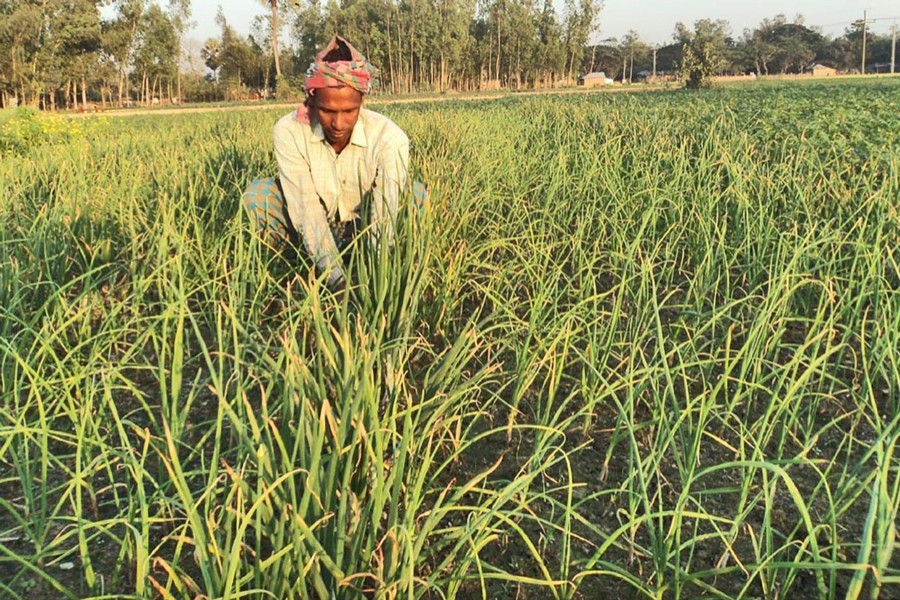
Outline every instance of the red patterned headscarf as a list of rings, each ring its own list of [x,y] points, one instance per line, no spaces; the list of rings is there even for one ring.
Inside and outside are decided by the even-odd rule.
[[[363,94],[368,94],[371,90],[374,68],[369,65],[365,57],[343,38],[334,36],[325,49],[318,53],[308,69],[305,87],[307,94],[313,94],[314,90],[329,87],[340,87],[349,86]],[[331,61],[326,61],[325,57],[333,50],[339,48],[343,44],[350,52],[351,60]],[[297,118],[304,123],[309,123],[308,105],[309,98],[297,111]]]
[[[308,69],[306,83],[306,91],[328,87],[336,87],[349,86],[364,94],[370,93],[371,88],[372,70],[365,57],[343,38],[334,36],[327,47],[318,54]],[[343,44],[350,52],[351,60],[347,61],[326,62],[325,57],[333,50],[338,49]]]

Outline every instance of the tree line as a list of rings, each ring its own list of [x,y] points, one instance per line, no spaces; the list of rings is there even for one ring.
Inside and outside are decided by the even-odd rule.
[[[800,72],[815,60],[848,72],[861,66],[862,24],[850,24],[840,36],[828,37],[799,18],[790,21],[783,16],[767,19],[737,37],[726,21],[700,20],[690,27],[678,22],[670,45],[650,46],[634,30],[621,38],[596,41],[600,33],[602,0],[564,0],[560,11],[548,0],[253,0],[269,10],[251,23],[249,36],[238,33],[220,10],[216,18],[219,34],[193,49],[187,47],[186,33],[192,24],[191,0],[0,0],[0,106],[21,103],[52,109],[114,104],[196,101],[297,96],[311,58],[335,32],[348,38],[380,68],[379,89],[394,92],[550,87],[574,83],[580,75],[597,70],[622,81],[633,81],[649,73],[671,73],[696,65],[713,74],[757,73],[763,75]],[[868,32],[866,61],[874,67],[889,62],[894,40]]]
[[[653,46],[642,42],[635,31],[630,31],[620,40],[610,40],[590,48],[591,64],[615,78],[630,82],[646,73],[678,74],[686,78],[692,56],[711,75],[755,74],[765,76],[803,73],[814,63],[820,63],[845,73],[858,73],[862,70],[863,40],[865,34],[865,61],[867,73],[890,72],[896,42],[893,36],[864,31],[864,23],[850,23],[839,36],[826,36],[818,28],[807,25],[801,15],[789,21],[784,15],[764,19],[757,27],[745,29],[739,37],[735,35],[727,21],[706,19],[697,21],[691,28],[682,23],[677,23],[671,44]]]
[[[166,95],[170,98],[180,97],[181,71],[179,64],[181,42],[190,22],[190,0],[169,0],[165,8],[145,0],[123,0],[115,2],[115,18],[101,19],[101,7],[111,4],[106,0],[0,0],[0,95],[0,102],[7,107],[14,97],[17,102],[35,105],[52,110],[60,106],[83,106],[91,102],[126,104],[134,98],[146,101],[150,98]]]

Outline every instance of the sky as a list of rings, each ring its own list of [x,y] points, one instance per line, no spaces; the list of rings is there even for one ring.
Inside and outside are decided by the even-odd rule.
[[[867,9],[869,19],[885,19],[871,23],[872,31],[889,33],[892,22],[888,18],[896,18],[900,27],[900,0],[680,0],[606,0],[600,18],[602,38],[620,38],[630,29],[636,30],[644,41],[653,44],[671,42],[675,24],[679,21],[690,24],[701,18],[726,19],[731,23],[733,34],[738,38],[745,28],[754,27],[765,18],[784,13],[791,21],[798,14],[803,15],[807,26],[819,26],[825,35],[839,35],[852,21],[863,18],[863,11]],[[240,33],[248,34],[254,16],[264,14],[266,10],[259,1],[251,0],[193,0],[193,20],[197,23],[190,35],[199,41],[217,36],[219,31],[213,20],[220,4],[228,21]]]

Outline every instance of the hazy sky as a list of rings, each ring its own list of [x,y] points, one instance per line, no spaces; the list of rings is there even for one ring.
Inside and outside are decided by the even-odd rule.
[[[764,18],[784,14],[790,19],[801,13],[809,26],[820,26],[826,35],[837,35],[854,20],[862,18],[864,8],[868,10],[869,18],[897,18],[900,26],[900,0],[681,0],[606,0],[601,16],[601,34],[603,38],[620,37],[630,29],[635,29],[646,42],[665,43],[671,41],[675,23],[679,21],[690,23],[700,18],[726,19],[730,22],[736,38],[745,28],[755,26]],[[214,21],[217,8],[220,4],[230,24],[243,34],[249,33],[250,24],[254,16],[265,13],[265,8],[258,2],[251,0],[193,0],[193,19],[196,25],[191,35],[201,41],[219,34]],[[890,31],[891,21],[883,20],[872,23],[873,31],[884,32]]]

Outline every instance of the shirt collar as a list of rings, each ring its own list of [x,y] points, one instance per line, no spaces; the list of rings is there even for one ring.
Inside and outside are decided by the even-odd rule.
[[[323,129],[321,125],[317,119],[313,118],[311,122],[311,132],[313,137],[316,141],[321,142],[325,140],[325,137]]]
[[[351,135],[350,143],[357,146],[364,147],[368,146],[362,114],[360,113],[359,117],[354,127],[354,129]]]

